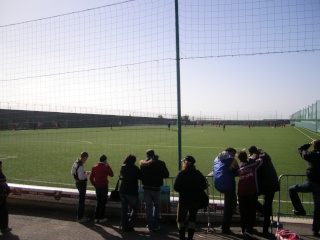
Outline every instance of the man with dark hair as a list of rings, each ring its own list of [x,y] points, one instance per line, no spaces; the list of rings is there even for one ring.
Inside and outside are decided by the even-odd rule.
[[[259,195],[264,195],[263,202],[263,206],[258,200],[257,205],[257,209],[264,217],[263,229],[263,233],[267,238],[270,234],[269,229],[271,223],[270,218],[272,214],[272,205],[275,193],[280,190],[277,173],[271,160],[271,157],[265,152],[255,146],[252,146],[248,148],[249,154],[249,162],[253,162],[259,159],[263,159],[263,163],[261,167],[257,171],[257,175],[259,191]]]
[[[222,227],[222,233],[226,234],[231,233],[230,226],[235,206],[236,206],[236,186],[235,177],[237,176],[239,167],[236,158],[235,160],[236,150],[233,148],[228,148],[218,155],[214,161],[213,166],[214,183],[214,187],[220,192],[224,194],[224,210],[222,224],[221,229]]]
[[[298,192],[302,192],[306,193],[308,192],[312,192],[314,204],[314,208],[313,223],[312,227],[313,235],[319,237],[320,223],[320,140],[314,140],[310,143],[304,144],[298,148],[298,152],[302,159],[306,160],[308,164],[306,171],[307,181],[301,184],[294,185],[289,188],[289,195],[291,199],[294,209],[294,214],[300,216],[306,215],[306,212],[304,208],[298,195]],[[313,146],[313,151],[308,151],[310,146]]]
[[[90,175],[90,171],[85,172],[83,165],[87,160],[89,156],[87,152],[82,152],[80,157],[81,158],[76,160],[72,166],[71,171],[71,175],[74,177],[76,186],[79,192],[79,198],[77,212],[77,220],[79,223],[83,223],[89,221],[89,219],[85,217],[83,217],[84,213],[87,184],[87,176]]]
[[[107,162],[107,158],[104,154],[100,158],[100,162],[94,165],[92,168],[90,176],[90,181],[95,188],[96,192],[96,197],[97,201],[95,211],[94,222],[97,223],[103,223],[107,221],[108,220],[105,216],[105,206],[107,202],[108,194],[108,176],[113,177],[114,175],[112,168],[111,168]]]
[[[135,224],[136,224],[138,209],[139,198],[138,193],[138,188],[139,184],[138,180],[141,180],[142,176],[141,170],[135,165],[136,160],[136,156],[129,154],[125,159],[121,167],[120,174],[121,185],[119,190],[120,194],[121,202],[121,229],[124,231],[134,231]],[[128,209],[130,205],[130,212],[128,215]]]
[[[152,149],[148,149],[146,153],[146,160],[140,160],[140,167],[142,174],[142,183],[144,191],[144,200],[146,204],[146,215],[147,227],[149,231],[156,231],[160,230],[160,224],[159,226],[160,216],[160,187],[164,184],[163,179],[169,177],[169,172],[164,162],[158,159],[158,157]]]

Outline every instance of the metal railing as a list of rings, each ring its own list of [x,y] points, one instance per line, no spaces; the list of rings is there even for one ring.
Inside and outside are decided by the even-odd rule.
[[[164,186],[161,190],[161,215],[176,215],[179,198],[179,193],[175,191],[173,187],[175,179],[175,177],[171,177],[164,179]],[[215,191],[214,186],[214,180],[213,176],[205,176],[207,180],[208,186],[207,193],[209,197],[209,204],[208,208],[203,210],[199,210],[199,214],[213,215],[214,214],[223,214],[223,207],[224,203],[222,194],[217,191]],[[140,207],[140,211],[139,215],[144,217],[145,212],[145,208],[143,198],[143,193],[142,186],[140,180],[139,187]]]
[[[277,217],[278,229],[281,224],[280,223],[280,217],[282,216],[299,218],[300,217],[294,215],[293,210],[293,206],[288,191],[289,187],[302,183],[306,181],[306,175],[304,174],[284,174],[280,175],[278,180],[280,185],[280,191],[278,192],[277,209]],[[305,218],[309,218],[312,217],[313,213],[313,204],[312,193],[298,193],[305,210],[306,210],[306,214]]]
[[[291,217],[296,217],[292,211],[293,207],[289,196],[288,189],[291,186],[304,182],[306,178],[306,175],[300,174],[281,174],[278,179],[280,186],[280,190],[278,193],[278,199],[274,199],[273,208],[278,210],[273,212],[272,216],[277,216],[277,221],[280,222],[280,216]],[[209,205],[207,209],[203,210],[199,210],[198,214],[212,215],[223,215],[224,200],[224,196],[214,188],[214,180],[213,176],[205,176],[207,180],[208,186],[207,193],[209,197]],[[161,215],[176,215],[176,211],[179,199],[179,193],[175,191],[173,187],[175,179],[175,177],[170,177],[164,180],[164,185],[169,187],[161,193],[166,197],[162,197],[163,200],[166,199],[166,201],[162,201]],[[311,193],[299,193],[300,198],[304,206],[307,213],[307,218],[312,217],[313,207],[313,201]],[[141,205],[141,210],[140,214],[144,216],[144,205],[143,200],[140,195]],[[140,189],[142,187],[140,181]]]

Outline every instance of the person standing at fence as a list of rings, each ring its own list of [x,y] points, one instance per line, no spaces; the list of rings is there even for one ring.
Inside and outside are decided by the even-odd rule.
[[[120,178],[121,182],[119,191],[121,200],[121,229],[124,231],[134,231],[134,229],[137,217],[139,199],[138,194],[138,180],[142,180],[142,175],[141,171],[135,164],[136,160],[136,156],[129,154],[125,159],[121,167],[120,174]],[[128,216],[128,209],[130,205],[131,211]]]
[[[275,193],[280,190],[277,173],[271,160],[271,157],[265,152],[255,146],[252,146],[248,148],[249,154],[249,162],[254,161],[261,158],[263,159],[263,164],[258,170],[257,174],[259,190],[259,194],[264,196],[263,201],[263,205],[257,200],[257,210],[261,213],[264,218],[263,229],[263,233],[266,237],[270,235],[269,228],[271,223],[270,218],[272,215],[272,206]]]
[[[164,183],[163,179],[169,177],[169,172],[164,162],[158,159],[158,157],[152,149],[146,150],[146,160],[140,160],[140,167],[142,174],[142,183],[144,191],[144,199],[146,206],[146,213],[147,229],[150,231],[156,231],[160,230],[160,188]]]
[[[10,188],[7,183],[6,180],[6,178],[2,171],[2,161],[0,161],[0,226],[2,234],[10,232],[13,229],[8,226],[9,222],[8,211],[7,200],[7,196],[8,196],[10,192]]]
[[[257,175],[257,171],[261,166],[262,162],[260,158],[254,161],[249,162],[247,158],[247,154],[245,150],[243,150],[238,153],[238,159],[240,160],[239,169],[238,195],[240,215],[241,217],[241,228],[242,234],[245,234],[250,239],[252,239],[253,229],[256,216],[256,205],[258,201],[258,193],[259,191],[258,186]]]
[[[85,171],[83,165],[87,160],[89,156],[87,152],[82,152],[80,156],[80,159],[77,159],[74,163],[71,169],[71,175],[74,177],[76,186],[79,192],[79,198],[77,212],[77,220],[79,223],[83,223],[89,221],[89,218],[84,217],[85,199],[86,195],[87,183],[87,176],[90,175],[90,171]]]
[[[108,194],[108,176],[113,177],[114,175],[113,171],[109,164],[107,162],[107,156],[103,155],[100,158],[100,162],[94,165],[92,168],[90,176],[90,181],[95,188],[96,192],[96,204],[94,218],[94,222],[97,223],[103,223],[107,221],[108,220],[105,216],[105,205],[107,204]]]
[[[200,204],[200,193],[206,189],[207,189],[207,184],[205,179],[203,175],[200,171],[196,169],[195,164],[196,161],[193,156],[187,156],[181,160],[183,163],[182,169],[177,175],[174,184],[174,190],[179,193],[179,200],[177,212],[177,222],[179,233],[180,240],[185,240],[185,233],[186,229],[185,224],[185,220],[189,212],[188,227],[188,240],[192,240],[195,230],[195,226],[197,214]]]
[[[224,208],[223,219],[221,229],[222,229],[222,233],[226,234],[231,233],[230,226],[234,210],[236,206],[236,187],[235,178],[238,174],[239,166],[236,159],[235,160],[236,150],[233,148],[228,148],[218,155],[214,161],[213,166],[214,183],[214,187],[220,192],[224,194]]]
[[[314,204],[313,224],[312,225],[313,236],[320,236],[319,232],[320,228],[320,140],[314,140],[310,143],[304,144],[298,148],[298,152],[302,159],[307,160],[307,166],[306,171],[307,181],[303,183],[292,186],[289,189],[289,195],[291,199],[294,209],[294,214],[300,216],[306,215],[306,212],[304,208],[298,195],[298,192],[302,192],[306,193],[308,192],[312,192]],[[308,152],[308,149],[313,145],[313,150]]]

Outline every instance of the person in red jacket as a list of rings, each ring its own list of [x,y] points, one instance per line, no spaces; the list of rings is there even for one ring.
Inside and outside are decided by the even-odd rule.
[[[257,171],[261,166],[263,162],[260,158],[249,162],[247,158],[247,154],[245,150],[241,150],[237,155],[240,162],[239,167],[240,167],[238,171],[239,176],[238,187],[238,194],[239,206],[241,221],[240,219],[241,230],[242,234],[246,235],[247,239],[253,239],[253,230],[256,214],[256,206],[258,199],[258,194],[259,190],[257,178]]]
[[[95,188],[96,190],[96,197],[97,201],[95,209],[95,218],[94,222],[97,223],[102,223],[107,221],[108,220],[105,216],[105,206],[107,202],[108,194],[108,176],[113,177],[114,175],[112,168],[107,164],[107,158],[104,154],[100,158],[100,162],[94,165],[92,168],[90,176],[90,181]]]

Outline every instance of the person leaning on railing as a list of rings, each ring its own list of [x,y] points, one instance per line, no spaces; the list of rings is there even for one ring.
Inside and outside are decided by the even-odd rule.
[[[222,223],[221,229],[223,234],[230,234],[231,232],[230,227],[233,214],[235,208],[237,203],[236,198],[236,185],[235,178],[238,174],[239,167],[236,158],[235,160],[236,151],[234,148],[230,147],[224,151],[220,153],[215,159],[213,163],[214,186],[219,192],[224,194],[224,207]]]
[[[264,218],[263,225],[263,235],[266,237],[270,236],[271,233],[268,230],[270,226],[271,222],[270,218],[272,215],[272,205],[275,193],[280,190],[278,179],[278,175],[275,168],[269,155],[261,149],[255,146],[251,146],[248,150],[250,156],[248,161],[254,161],[258,159],[263,159],[263,164],[257,171],[257,176],[259,192],[259,195],[263,195],[263,205],[257,200],[257,210],[261,213]]]
[[[160,230],[160,189],[164,183],[163,179],[169,177],[169,172],[166,165],[164,161],[159,160],[159,156],[155,154],[154,150],[148,149],[146,152],[146,159],[139,161],[140,168],[142,173],[142,182],[144,193],[144,198],[146,209],[146,215],[147,227],[148,231],[156,231]]]
[[[306,170],[307,181],[301,184],[294,185],[289,188],[289,195],[291,199],[294,209],[294,214],[300,216],[306,215],[306,212],[304,208],[298,195],[298,192],[312,192],[313,196],[314,205],[314,209],[313,222],[312,227],[313,235],[319,237],[320,223],[320,164],[320,140],[314,140],[310,143],[304,144],[298,148],[298,152],[301,157],[308,162]],[[307,151],[311,145],[314,149],[311,151]]]

